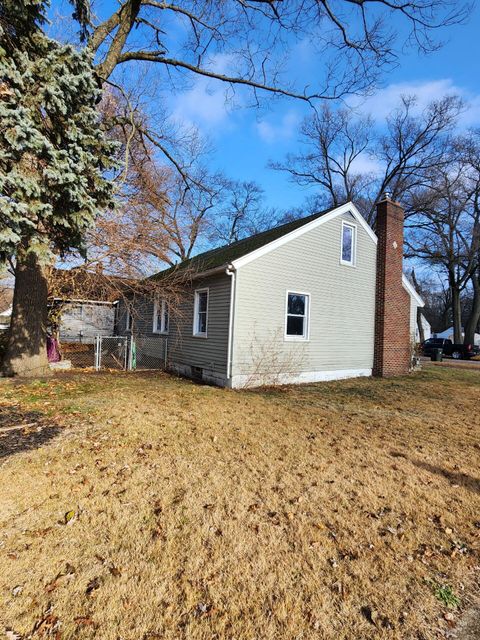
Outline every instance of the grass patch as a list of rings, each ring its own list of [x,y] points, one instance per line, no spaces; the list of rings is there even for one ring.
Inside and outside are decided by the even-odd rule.
[[[439,584],[433,581],[428,581],[436,598],[448,608],[456,608],[460,606],[460,599],[455,595],[451,586]]]
[[[454,622],[444,617],[445,608],[460,608],[474,594],[480,524],[479,435],[478,411],[480,372],[433,366],[414,376],[388,380],[359,379],[321,384],[237,392],[203,386],[161,374],[64,374],[40,383],[0,381],[0,446],[10,447],[0,463],[0,634],[8,628],[25,637],[91,638],[106,640],[251,639],[351,640],[380,638],[428,640],[441,637]]]

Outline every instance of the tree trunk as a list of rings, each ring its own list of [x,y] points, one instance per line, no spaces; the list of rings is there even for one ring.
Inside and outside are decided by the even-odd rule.
[[[6,350],[2,365],[2,374],[8,376],[27,376],[31,377],[49,375],[50,371],[47,358],[46,341],[48,286],[44,267],[39,262],[35,253],[26,251],[25,247],[20,247],[17,256],[15,284],[11,322]]]
[[[471,279],[474,293],[471,313],[465,325],[465,336],[464,340],[465,344],[474,344],[475,335],[480,319],[480,273],[478,276],[474,274]]]
[[[462,336],[461,305],[460,292],[457,287],[453,286],[451,289],[452,301],[452,306],[453,328],[454,335],[453,342],[457,344],[462,343]]]
[[[417,307],[417,326],[419,334],[419,342],[422,343],[425,341],[425,335],[424,328],[422,320],[423,315],[420,307]]]
[[[416,319],[419,336],[420,343],[423,343],[425,340],[425,336],[424,329],[422,321],[422,312],[421,307],[417,307],[417,317]],[[417,281],[415,271],[412,269],[411,275],[414,286],[417,292],[420,294],[420,288]]]

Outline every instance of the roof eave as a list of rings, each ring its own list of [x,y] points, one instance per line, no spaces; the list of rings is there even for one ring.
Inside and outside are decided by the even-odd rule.
[[[193,280],[211,276],[226,272],[231,266],[228,262],[221,265],[204,271],[197,272],[192,274],[191,279]]]
[[[410,295],[412,297],[413,297],[419,307],[425,307],[425,302],[416,290],[415,288],[408,278],[403,273],[402,278],[402,283],[404,287]]]
[[[378,239],[375,233],[363,217],[353,202],[349,201],[344,204],[332,209],[325,214],[309,222],[250,252],[243,255],[232,261],[233,268],[237,269],[281,246],[302,235],[328,222],[336,217],[345,213],[351,213],[356,220],[364,229],[375,244],[377,244]]]

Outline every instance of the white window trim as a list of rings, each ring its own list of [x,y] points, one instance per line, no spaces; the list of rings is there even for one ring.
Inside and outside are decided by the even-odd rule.
[[[284,331],[284,341],[304,342],[308,342],[310,339],[310,318],[311,296],[310,292],[306,292],[295,290],[287,290],[285,298],[285,308]],[[292,294],[295,295],[299,295],[306,296],[306,303],[307,307],[305,316],[298,316],[301,317],[305,317],[307,326],[306,327],[306,333],[302,336],[296,336],[287,334],[288,306],[288,296]]]
[[[155,299],[154,303],[153,316],[153,320],[152,333],[159,334],[168,335],[168,329],[165,329],[165,316],[167,312],[167,303],[165,299],[162,299],[161,302],[160,317],[161,315],[160,327],[158,327],[158,313],[160,301],[161,300]]]
[[[356,267],[357,249],[357,224],[352,222],[348,222],[344,220],[342,223],[341,232],[340,255],[340,264],[345,266]],[[347,261],[343,259],[343,247],[344,227],[347,226],[353,229],[352,240],[352,261]]]
[[[203,338],[207,338],[208,334],[208,328],[209,306],[209,289],[208,287],[202,288],[194,290],[194,302],[193,325],[193,337]],[[208,293],[207,294],[206,317],[206,331],[203,333],[197,331],[197,319],[199,300],[199,294],[204,292]]]

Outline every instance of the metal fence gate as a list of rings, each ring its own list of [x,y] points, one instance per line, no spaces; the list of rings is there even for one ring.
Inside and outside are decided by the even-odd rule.
[[[129,368],[129,353],[131,350],[129,347],[130,338],[125,336],[96,336],[95,341],[95,368],[97,371],[103,369],[121,369],[125,370]]]
[[[168,345],[168,340],[166,336],[156,335],[157,336],[141,335],[137,335],[132,338],[131,345],[131,355],[129,361],[129,368],[138,370],[157,369],[167,369]]]
[[[109,369],[135,370],[140,369],[166,369],[168,348],[167,336],[154,336],[156,337],[137,335],[139,336],[96,336],[94,348],[94,365],[96,370]]]

